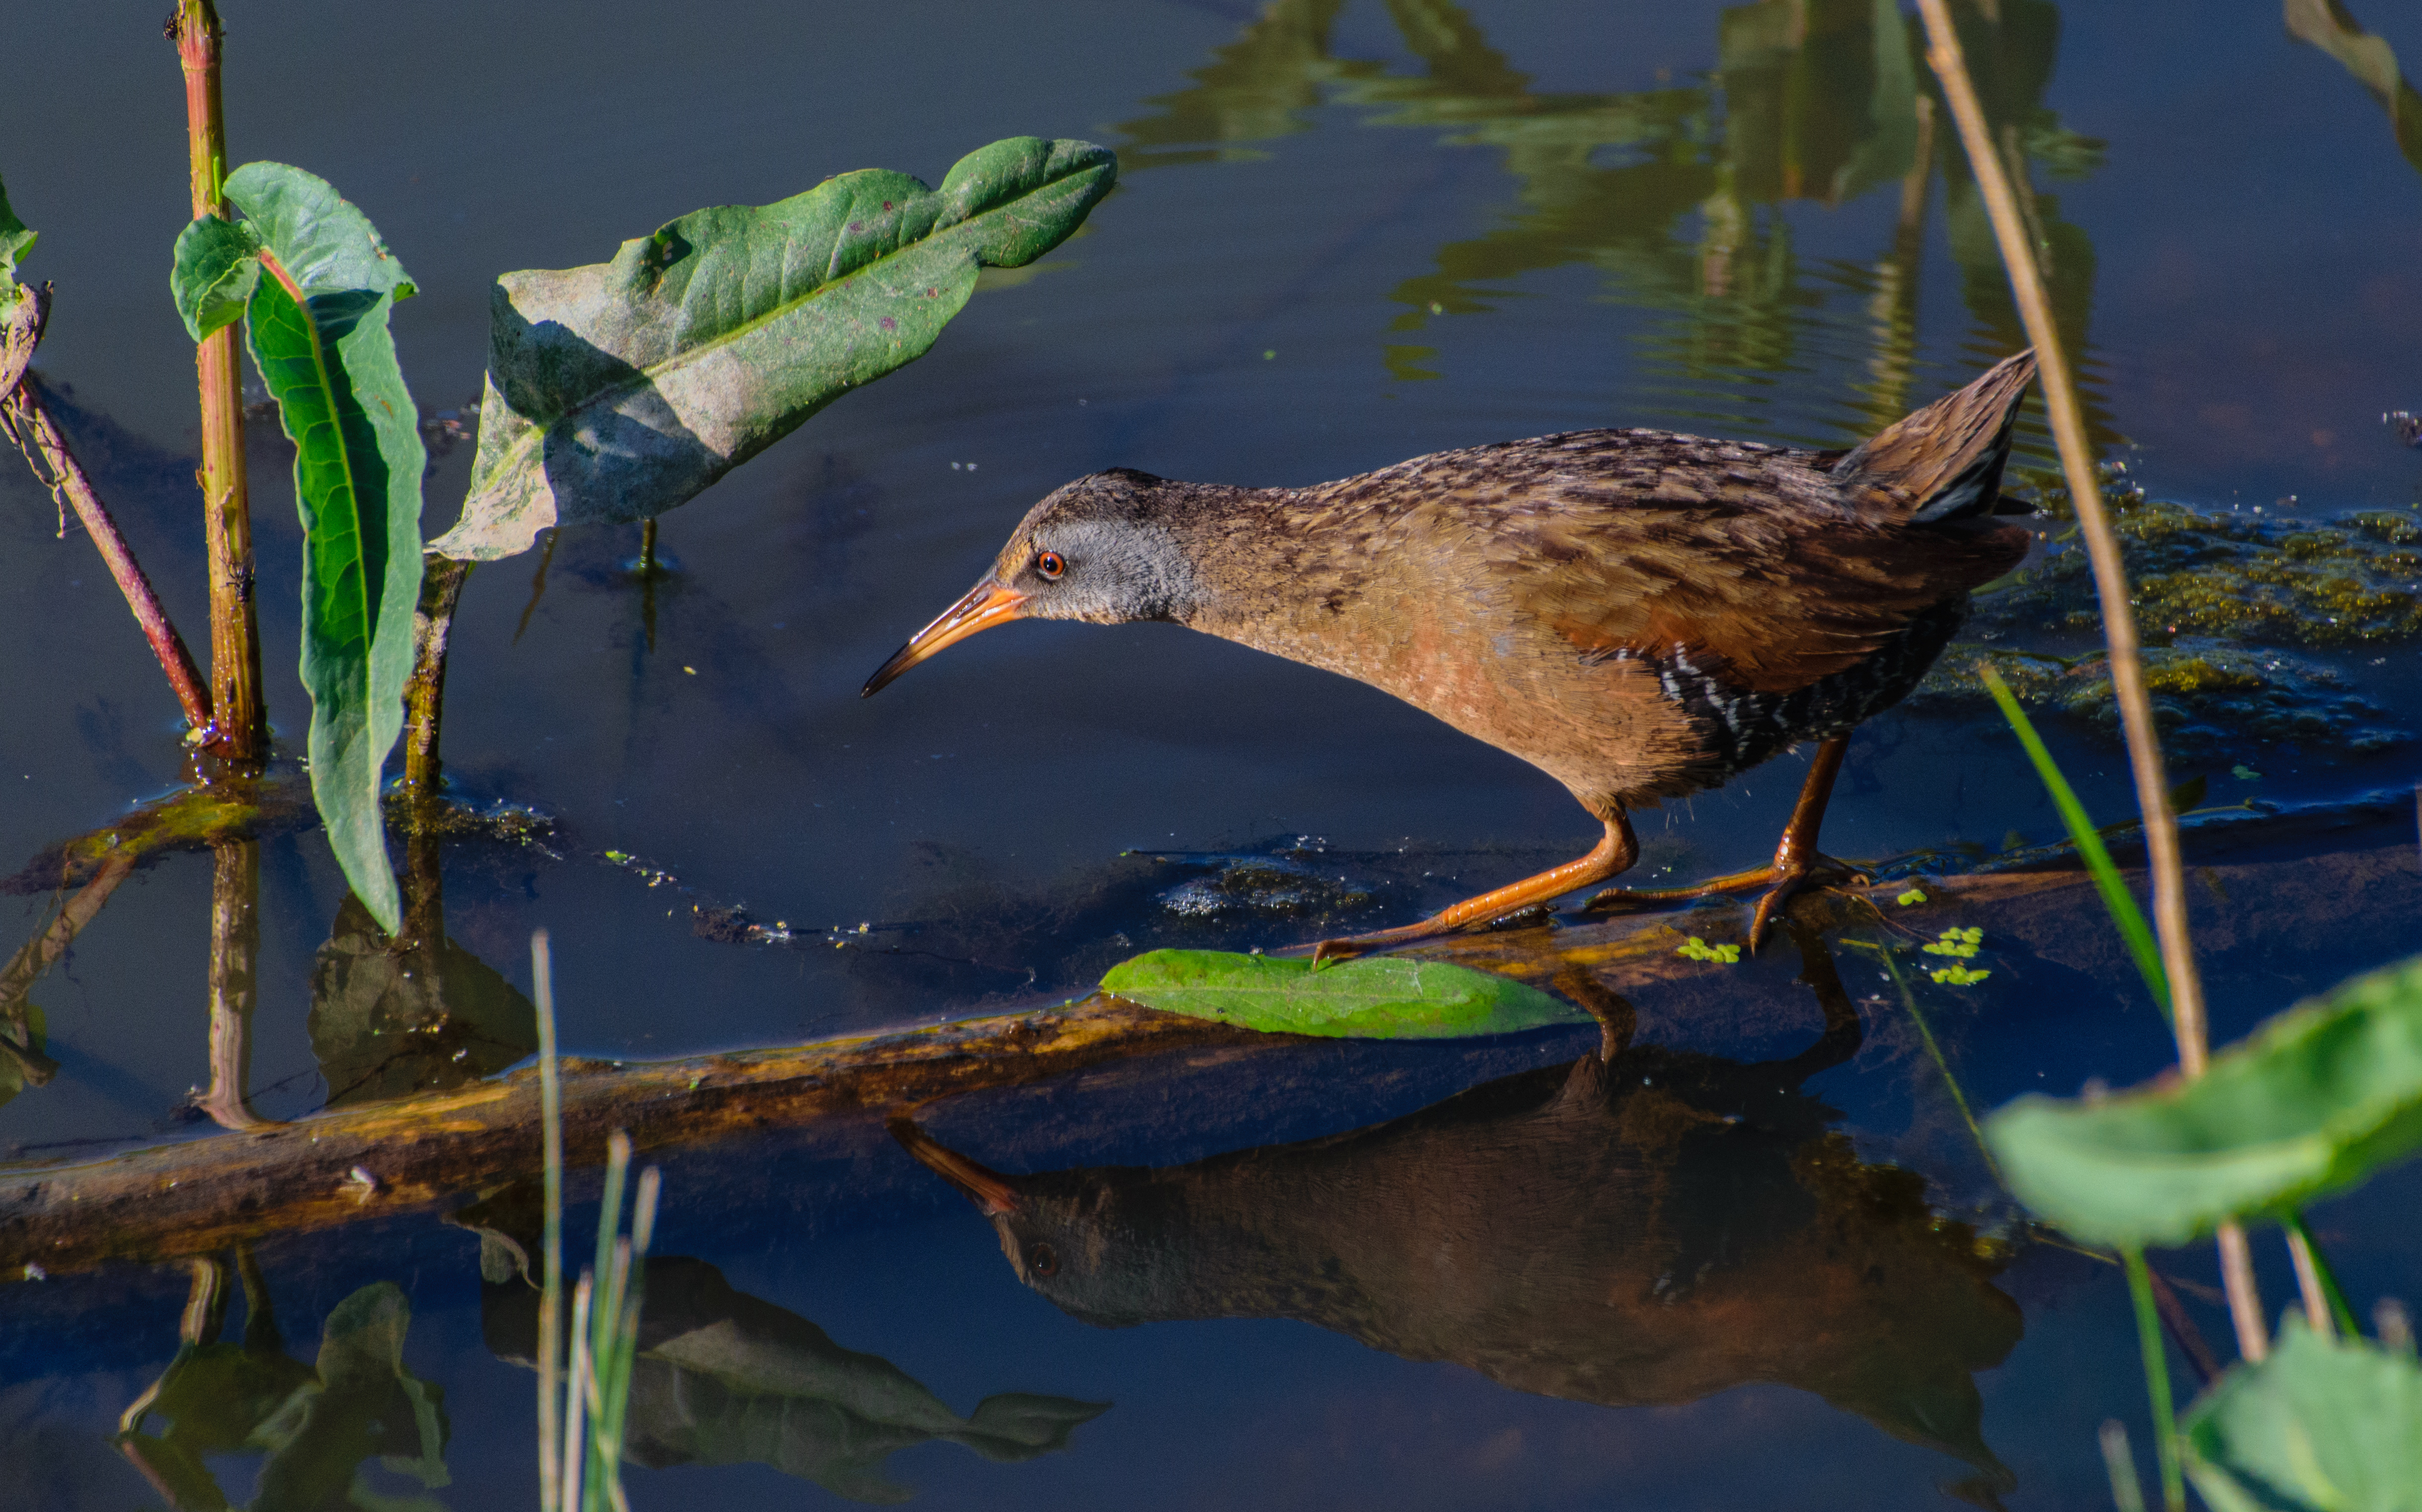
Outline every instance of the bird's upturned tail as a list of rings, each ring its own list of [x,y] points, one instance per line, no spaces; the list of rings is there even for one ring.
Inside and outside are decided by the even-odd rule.
[[[1843,457],[1832,471],[1839,488],[1863,507],[1904,522],[1930,522],[1990,512],[1998,497],[2000,481],[2010,448],[2016,414],[2037,365],[2030,349],[2007,358],[1961,389],[1901,419]]]

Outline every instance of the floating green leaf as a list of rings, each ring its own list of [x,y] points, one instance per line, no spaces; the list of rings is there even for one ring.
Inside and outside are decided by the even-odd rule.
[[[1157,1009],[1265,1031],[1348,1037],[1440,1037],[1502,1034],[1587,1018],[1581,1011],[1510,978],[1439,962],[1379,956],[1327,964],[1314,973],[1309,961],[1210,951],[1158,950],[1124,961],[1103,977],[1102,990]]]
[[[775,205],[699,210],[623,246],[610,263],[503,274],[493,292],[490,362],[472,480],[461,521],[432,547],[448,557],[484,559],[518,553],[549,525],[643,521],[684,502],[841,396],[922,355],[972,292],[979,269],[1030,263],[1073,233],[1115,179],[1115,156],[1092,143],[1021,137],[996,143],[960,160],[936,191],[905,175],[877,169],[849,173]]]
[[[197,342],[244,316],[260,275],[260,239],[250,225],[206,216],[196,219],[180,234],[174,248],[171,277],[171,296],[191,337]]]
[[[2267,1361],[2234,1366],[2188,1413],[2181,1423],[2186,1469],[2197,1490],[2215,1512],[2410,1512],[2422,1505],[2422,1374],[2410,1352],[2390,1350],[2360,1339],[2336,1340],[2316,1334],[2293,1315]]]
[[[2030,1096],[2003,1108],[1987,1120],[1986,1137],[2014,1194],[2030,1208],[2083,1239],[2123,1246],[2176,1246],[2225,1220],[2288,1208],[2306,1199],[2348,1187],[2422,1143],[2422,958],[2341,984],[2325,998],[2276,1016],[2252,1037],[2214,1057],[2205,1076],[2193,1083],[2171,1082],[2091,1102]]]
[[[421,574],[420,487],[426,457],[386,322],[393,304],[416,289],[367,218],[323,180],[289,165],[257,162],[238,169],[224,185],[278,276],[253,276],[246,328],[253,356],[296,446],[295,491],[305,534],[302,678],[315,703],[308,742],[313,798],[348,881],[380,926],[393,934],[400,927],[400,902],[385,848],[380,793],[382,766],[401,729],[415,604]],[[197,326],[224,315],[224,301],[245,276],[226,259],[232,243],[223,234],[188,226],[178,261],[180,307]]]

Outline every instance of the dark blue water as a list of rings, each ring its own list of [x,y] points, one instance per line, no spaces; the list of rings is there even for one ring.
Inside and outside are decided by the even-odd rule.
[[[343,8],[231,4],[227,93],[232,150],[321,172],[370,213],[420,283],[394,329],[424,413],[460,406],[478,387],[494,275],[585,262],[698,205],[766,202],[861,165],[938,178],[962,152],[1012,132],[1086,137],[1120,149],[1123,183],[1077,241],[975,298],[925,360],[845,400],[661,525],[676,571],[648,589],[624,570],[637,532],[575,532],[473,576],[454,637],[445,754],[459,794],[551,815],[548,851],[472,840],[443,852],[447,933],[493,974],[526,989],[527,931],[553,930],[568,1049],[634,1057],[775,1043],[1077,993],[1158,917],[1126,850],[1205,851],[1320,835],[1338,852],[1420,856],[1391,919],[1581,851],[1596,825],[1543,775],[1367,688],[1165,626],[1020,625],[968,642],[868,703],[864,676],[975,578],[1026,507],[1067,478],[1111,464],[1240,484],[1306,484],[1440,448],[1608,424],[1843,445],[2020,344],[1996,264],[1941,121],[1920,158],[1907,19],[1869,5],[1472,6],[1352,4],[797,8],[421,7],[404,23]],[[666,1250],[895,1365],[961,1413],[998,1391],[1118,1403],[1058,1451],[1016,1464],[927,1442],[890,1466],[928,1504],[1924,1505],[1974,1468],[1784,1383],[1625,1409],[1521,1393],[1455,1363],[1408,1363],[1299,1319],[1084,1327],[1018,1283],[974,1212],[869,1126],[791,1155],[700,1150],[673,1162]],[[2379,419],[2420,403],[2422,181],[2367,86],[2264,7],[2067,7],[2003,0],[1995,44],[1970,39],[1995,111],[2017,134],[2101,443],[2159,499],[2321,517],[2422,501],[2422,463]],[[58,294],[40,364],[91,469],[186,633],[203,631],[190,349],[165,298],[166,249],[184,218],[181,101],[172,50],[123,8],[61,5],[11,20],[21,70],[0,103],[0,172]],[[94,559],[24,475],[0,467],[3,869],[181,781],[173,707]],[[62,1075],[0,1107],[0,1145],[26,1158],[200,1132],[211,858],[197,852],[138,871],[38,990]],[[288,1346],[307,1361],[324,1314],[380,1279],[411,1295],[410,1370],[447,1393],[450,1506],[528,1505],[528,1377],[486,1348],[471,1238],[431,1222],[260,1246]],[[172,1354],[184,1273],[128,1268],[14,1291],[0,1433],[38,1478],[0,1495],[48,1507],[138,1504],[147,1491],[105,1435]],[[1580,1053],[1565,1042],[1436,1053],[1393,1102],[1352,1091],[1369,1065],[1340,1052],[1338,1084],[1071,1096],[1092,1140],[1054,1147],[1020,1104],[967,1113],[957,1132],[1009,1170],[1184,1162],[1385,1121],[1476,1082]],[[2100,1268],[2029,1248],[1992,1285],[2022,1307],[2024,1338],[1974,1379],[2011,1506],[2077,1505],[2103,1495],[2091,1433],[2103,1415],[2141,1416],[2121,1292]],[[2058,822],[1999,725],[1949,704],[1885,716],[1856,741],[1825,835],[1846,856],[2053,835]],[[264,1115],[298,1117],[350,1084],[322,968],[344,891],[318,834],[263,841],[250,1089]],[[2167,1056],[2156,1027],[2003,981],[1940,1024],[1975,1101],[2152,1074]],[[1811,1082],[1868,1162],[1902,1161],[1946,1211],[2001,1224],[1930,1063],[1879,1009],[1860,1056]],[[1800,780],[1789,758],[1641,822],[1651,865],[1685,878],[1761,859]],[[2314,986],[2398,953],[2401,923],[2353,916],[2255,946],[2213,990],[2229,1035]],[[2413,744],[2361,755],[2311,742],[2249,744],[2203,762],[2215,799],[2325,800],[2412,783]],[[253,468],[273,719],[298,744],[307,707],[291,675],[297,547],[282,452],[257,437]],[[642,1504],[786,1504],[823,1493],[763,1468],[637,1472]],[[699,903],[796,926],[923,923],[843,950],[743,947],[692,932]],[[2334,652],[2329,666],[2393,728],[2416,722],[2414,647]],[[2124,761],[2086,723],[2052,718],[2053,743],[2098,813],[2125,810]],[[2400,1286],[2377,1201],[2336,1222],[2361,1293]],[[1797,1052],[1783,1030],[1744,1044],[1670,1014],[1644,1040],[1740,1063]],[[429,532],[452,522],[467,445],[430,480]],[[2360,18],[2411,62],[2422,25],[2379,6]],[[1220,943],[1289,943],[1285,925],[1246,925]],[[1804,1004],[1778,966],[1754,1002]],[[239,1502],[252,1467],[213,1461]],[[608,851],[675,874],[655,888]],[[2024,461],[2052,460],[2030,411]]]

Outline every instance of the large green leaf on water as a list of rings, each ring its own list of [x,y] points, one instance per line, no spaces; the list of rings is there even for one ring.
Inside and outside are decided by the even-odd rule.
[[[302,678],[314,702],[307,749],[314,800],[348,881],[380,926],[393,934],[400,927],[400,901],[385,848],[380,796],[382,767],[401,730],[415,608],[422,569],[419,518],[425,453],[387,324],[392,304],[416,289],[366,217],[321,179],[288,165],[255,162],[227,179],[226,196],[246,215],[250,233],[293,281],[300,303],[278,276],[256,276],[247,305],[250,351],[296,446],[295,491],[305,534]],[[181,240],[176,287],[181,311],[198,326],[224,314],[222,294],[243,280],[223,235],[189,226]]]
[[[2422,1373],[2410,1351],[2386,1349],[2367,1341],[2324,1339],[2293,1315],[2267,1361],[2233,1367],[2180,1421],[2186,1471],[2213,1512],[2414,1512],[2422,1509]]]
[[[2422,1144],[2422,958],[2343,983],[2325,997],[2276,1016],[2249,1037],[2214,1057],[2205,1076],[2191,1084],[2169,1078],[2142,1089],[2095,1101],[2024,1097],[1988,1118],[1985,1134],[2013,1192],[2028,1208],[2083,1239],[2128,1247],[2181,1245],[2227,1219],[2283,1209],[2351,1185]]]
[[[1115,156],[1093,144],[1023,137],[998,142],[959,161],[936,191],[905,175],[875,169],[847,174],[772,206],[701,209],[622,246],[611,262],[567,270],[511,273],[499,277],[492,298],[491,353],[472,481],[460,522],[431,547],[448,557],[487,559],[522,552],[550,525],[644,521],[683,503],[793,429],[829,401],[922,355],[971,293],[980,268],[1022,266],[1071,235],[1114,183]]]
[[[1155,1008],[1268,1032],[1372,1038],[1469,1037],[1509,1033],[1552,1023],[1587,1020],[1587,1014],[1511,978],[1439,962],[1382,956],[1330,963],[1314,972],[1307,960],[1208,951],[1157,950],[1123,962],[1103,977],[1102,990]]]

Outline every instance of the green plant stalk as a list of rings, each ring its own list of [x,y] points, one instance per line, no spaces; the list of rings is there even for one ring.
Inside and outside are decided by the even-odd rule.
[[[1952,111],[1976,186],[1988,210],[2023,325],[2037,351],[2046,405],[2096,582],[2115,701],[2119,709],[2146,834],[2157,933],[2174,1009],[2172,1022],[2183,1076],[2199,1077],[2208,1058],[2208,1026],[2202,987],[2189,936],[2182,859],[2117,537],[2103,504],[2079,400],[2025,222],[1972,82],[1946,0],[1918,0],[1928,41],[1927,58]],[[2231,1221],[2217,1235],[2223,1278],[2241,1355],[2257,1361],[2268,1354],[2267,1328],[2241,1224]]]
[[[2164,1018],[2175,1029],[2176,1021],[2167,977],[2158,943],[2092,820],[1999,672],[1982,659],[1976,664],[1977,672],[2025,751],[2053,802],[2138,969]]]
[[[199,477],[204,498],[207,570],[211,611],[212,725],[205,726],[207,748],[244,763],[266,760],[269,745],[258,626],[253,597],[254,559],[249,513],[237,331],[227,327],[203,339],[197,351],[202,459]],[[231,219],[222,190],[227,162],[220,79],[221,26],[212,0],[179,0],[173,22],[187,104],[191,215]]]
[[[574,1512],[588,1505],[583,1499],[583,1472],[586,1465],[585,1421],[588,1395],[585,1388],[594,1373],[589,1354],[590,1320],[593,1305],[594,1276],[585,1271],[574,1288],[567,1406],[561,1453],[560,1504],[549,1512]]]
[[[534,931],[531,942],[536,1025],[539,1040],[543,1179],[543,1300],[539,1333],[539,1421],[541,1501],[543,1512],[558,1512],[563,1504],[560,1480],[563,1392],[558,1373],[562,1346],[563,1268],[561,1233],[563,1157],[560,1073],[553,1003],[549,934],[543,928]]]
[[[2150,1402],[2164,1505],[2168,1512],[2185,1512],[2185,1500],[2164,1341],[2142,1250],[2131,1248],[2122,1251],[2136,1322]]]
[[[2316,1333],[2326,1333],[2333,1324],[2340,1336],[2353,1340],[2363,1335],[2348,1301],[2301,1210],[2290,1210],[2282,1215],[2301,1282],[2306,1282],[2306,1307]]]

